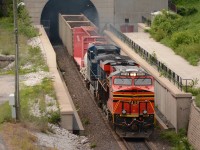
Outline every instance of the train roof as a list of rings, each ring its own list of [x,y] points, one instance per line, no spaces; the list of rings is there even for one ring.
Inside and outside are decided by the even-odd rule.
[[[133,66],[138,65],[134,62],[136,61],[134,61],[127,56],[124,56],[116,54],[99,54],[96,58],[97,60],[101,60],[104,65],[106,64],[110,64],[111,66],[115,66],[119,65],[128,66],[128,65]]]
[[[89,47],[90,50],[113,50],[120,49],[120,48],[112,44],[101,44],[95,43],[97,44],[91,44]]]

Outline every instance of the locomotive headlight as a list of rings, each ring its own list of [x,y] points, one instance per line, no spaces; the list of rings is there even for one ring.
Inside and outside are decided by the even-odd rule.
[[[130,75],[131,76],[136,76],[136,73],[135,72],[131,72]]]
[[[147,114],[147,110],[144,110],[143,113],[145,116]]]
[[[123,115],[126,115],[126,110],[123,109],[122,112]]]

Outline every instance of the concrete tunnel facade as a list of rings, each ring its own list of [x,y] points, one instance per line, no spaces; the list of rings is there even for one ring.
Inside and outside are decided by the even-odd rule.
[[[43,10],[41,14],[41,18],[40,23],[44,26],[49,37],[51,42],[55,43],[59,42],[58,27],[58,14],[61,13],[61,14],[78,15],[83,14],[97,26],[99,26],[98,13],[93,3],[89,0],[67,0],[49,0],[44,7]]]

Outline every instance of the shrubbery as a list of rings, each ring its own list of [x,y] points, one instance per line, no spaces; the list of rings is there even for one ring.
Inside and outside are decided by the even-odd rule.
[[[28,13],[24,6],[20,6],[18,9],[18,21],[19,33],[21,33],[29,38],[31,38],[37,36],[38,33],[37,32],[33,26],[32,26],[30,18]],[[14,20],[13,13],[13,7],[12,0],[6,0],[4,3],[4,12],[1,8],[0,12],[1,16],[0,14],[0,19],[4,19],[5,20],[4,18],[6,18],[7,22],[8,23],[6,24],[11,23],[13,24]]]
[[[173,131],[169,131],[171,130],[167,131],[167,130],[162,132],[161,137],[162,139],[166,139],[167,140],[172,144],[173,148],[173,149],[182,150],[193,150],[193,148],[189,143],[186,137],[186,131],[184,129],[180,129],[178,133],[177,134]]]
[[[189,8],[191,7],[187,8],[183,6],[179,6],[178,8],[177,6],[177,13],[182,16],[187,16],[192,15],[198,12],[199,11],[195,8],[193,7]]]
[[[35,28],[31,25],[31,21],[28,13],[26,9],[24,8],[23,8],[19,10],[19,31],[23,34],[27,36],[29,38],[37,36],[37,32]]]
[[[176,54],[180,55],[186,59],[189,63],[193,65],[197,65],[200,60],[200,29],[197,25],[195,25],[200,23],[196,18],[199,18],[195,16],[195,20],[196,24],[191,21],[191,18],[184,19],[189,16],[187,15],[194,15],[194,13],[197,13],[197,8],[193,9],[193,7],[188,7],[184,13],[185,17],[183,16],[177,15],[179,14],[170,13],[166,11],[162,11],[162,14],[159,15],[155,17],[151,27],[150,32],[151,35],[155,40],[165,44],[170,47],[174,50]]]
[[[162,11],[162,14],[159,15],[155,17],[155,18],[152,24],[150,32],[153,37],[158,41],[159,41],[168,36],[170,36],[176,31],[177,31],[179,27],[183,24],[185,24],[185,20],[184,22],[181,17],[178,15],[171,13],[170,13],[166,11]]]

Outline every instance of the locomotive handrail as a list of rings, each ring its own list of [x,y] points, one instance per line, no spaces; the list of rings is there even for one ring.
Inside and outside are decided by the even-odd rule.
[[[128,37],[121,32],[116,29],[115,27],[110,24],[110,26],[109,30],[113,33],[126,44],[134,51],[150,64],[152,66],[156,68],[159,73],[160,71],[160,75],[165,77],[169,79],[168,80],[178,87],[182,92],[184,86],[185,87],[187,93],[188,86],[189,87],[192,85],[188,85],[188,80],[192,81],[193,83],[195,82],[191,79],[182,79],[182,77],[181,77],[169,68],[163,63],[158,60],[155,55],[156,54],[151,54],[137,44]],[[183,80],[186,80],[186,85],[183,85]]]

